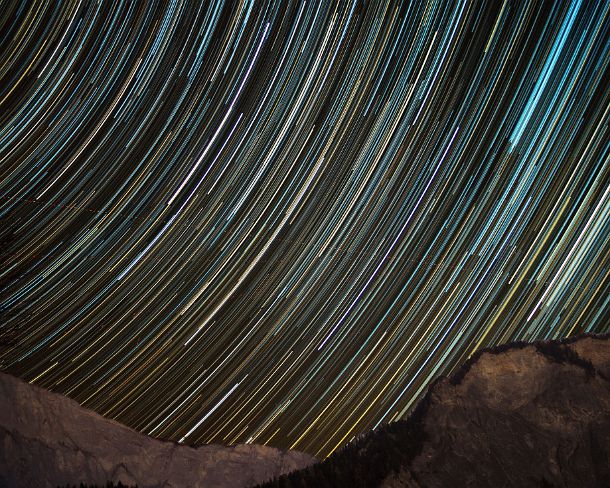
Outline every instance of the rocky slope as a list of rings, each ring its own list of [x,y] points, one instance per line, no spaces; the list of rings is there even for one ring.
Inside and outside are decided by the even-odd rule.
[[[265,486],[332,487],[484,487],[610,487],[610,336],[588,336],[575,340],[529,344],[511,344],[477,354],[450,379],[441,377],[429,389],[427,394],[408,420],[386,425],[351,444],[325,461],[267,484]]]
[[[0,487],[52,487],[83,482],[103,486],[109,481],[144,487],[229,487],[250,486],[309,465],[316,461],[312,456],[294,451],[284,451],[260,445],[239,445],[232,447],[209,445],[196,448],[157,440],[138,433],[123,425],[105,418],[65,397],[45,390],[0,372]]]

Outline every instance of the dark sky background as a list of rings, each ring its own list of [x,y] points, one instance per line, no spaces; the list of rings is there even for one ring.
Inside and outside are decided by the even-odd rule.
[[[79,402],[150,435],[187,443],[258,443],[303,450],[323,458],[363,431],[405,417],[434,377],[452,371],[478,349],[513,340],[557,339],[587,332],[610,332],[609,302],[610,204],[610,2],[595,2],[251,2],[237,2],[4,2],[0,17],[0,368]]]

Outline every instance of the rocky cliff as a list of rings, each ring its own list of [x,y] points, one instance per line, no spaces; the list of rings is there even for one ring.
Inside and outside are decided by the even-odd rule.
[[[531,344],[517,343],[478,353],[451,378],[440,378],[433,385],[408,420],[385,425],[348,446],[325,461],[266,485],[288,487],[358,486],[391,488],[396,487],[610,487],[610,340],[608,336],[588,336],[575,340]]]
[[[196,448],[150,438],[116,422],[106,419],[65,397],[45,390],[0,372],[0,487],[56,487],[60,485],[85,483],[103,486],[109,481],[144,487],[229,487],[250,486],[309,465],[316,461],[312,456],[295,451],[284,451],[260,445],[239,445],[232,447],[209,445]]]

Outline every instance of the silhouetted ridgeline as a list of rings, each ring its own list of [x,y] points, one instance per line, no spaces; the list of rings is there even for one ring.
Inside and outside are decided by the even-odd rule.
[[[458,371],[449,378],[452,385],[458,385],[471,368],[479,359],[484,354],[498,355],[514,349],[523,349],[529,346],[533,346],[541,353],[550,359],[559,363],[573,362],[580,365],[592,373],[594,368],[591,362],[578,356],[568,345],[574,342],[589,337],[601,339],[610,337],[607,335],[599,335],[587,334],[576,337],[554,341],[539,341],[531,343],[519,341],[503,344],[490,348],[481,349],[476,352],[462,365]]]
[[[305,467],[318,460],[307,454],[257,445],[237,445],[233,446],[207,445],[196,447],[158,440],[144,435],[84,408],[69,398],[48,391],[7,374],[0,373],[0,488],[48,488],[83,485],[104,487],[108,481],[130,487],[136,485],[140,488],[185,487],[247,487],[279,475]]]
[[[451,379],[442,377],[433,382],[425,396],[407,420],[384,425],[347,446],[323,462],[276,479],[259,487],[337,487],[520,486],[610,487],[610,336],[589,335],[562,341],[509,344],[476,353]]]
[[[258,487],[384,487],[539,486],[610,487],[610,336],[587,336],[558,342],[522,343],[512,344],[477,353],[450,379],[442,377],[435,381],[407,420],[385,425],[347,445],[324,462],[313,464],[316,460],[306,454],[260,446],[203,446],[196,448],[152,439],[85,409],[69,399],[0,373],[0,482],[0,486],[99,488],[183,486],[216,487],[253,486],[280,473],[290,473]]]

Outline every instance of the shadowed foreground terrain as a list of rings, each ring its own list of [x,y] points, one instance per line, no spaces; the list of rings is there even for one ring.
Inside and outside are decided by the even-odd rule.
[[[266,487],[461,487],[465,486],[522,487],[610,487],[610,340],[608,336],[586,336],[575,340],[530,344],[516,343],[477,353],[450,379],[442,377],[432,384],[427,393],[408,420],[385,425],[352,443],[325,461],[262,485]]]
[[[453,377],[436,379],[408,420],[387,424],[351,443],[322,463],[303,453],[254,445],[190,447],[150,438],[83,408],[69,399],[0,373],[0,487],[45,487],[89,485],[105,486],[108,481],[141,487],[227,487],[250,486],[275,478],[261,487],[408,487],[515,486],[610,487],[610,336],[587,336],[562,342],[515,343],[476,353]]]
[[[152,487],[232,487],[249,486],[304,467],[316,461],[312,456],[296,451],[284,451],[260,445],[239,445],[232,447],[207,445],[196,448],[151,438],[84,408],[71,399],[48,391],[6,374],[0,372],[0,488],[22,487],[26,488],[68,486],[83,484],[105,487],[108,481],[141,488]]]

